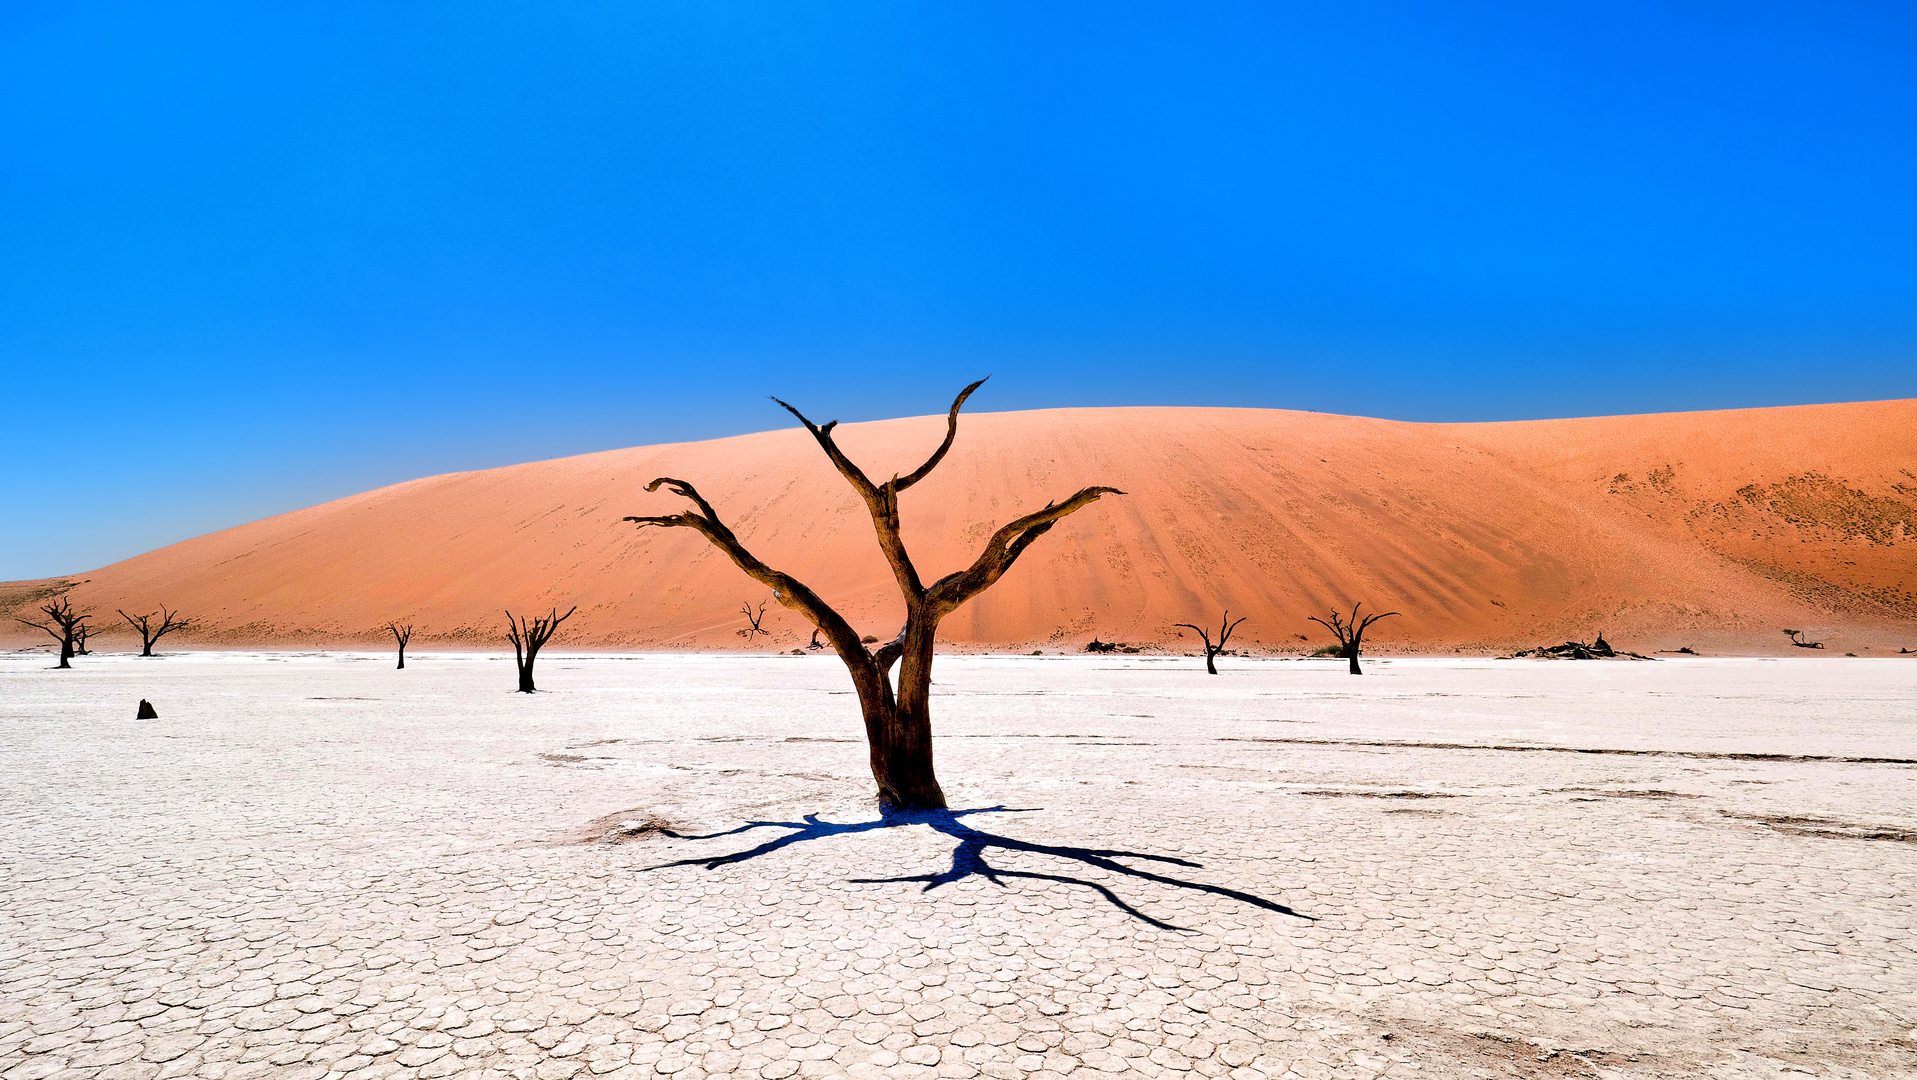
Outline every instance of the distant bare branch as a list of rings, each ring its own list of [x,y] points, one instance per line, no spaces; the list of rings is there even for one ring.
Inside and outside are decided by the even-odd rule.
[[[709,503],[687,482],[670,478],[659,478],[646,485],[645,491],[652,492],[665,485],[675,494],[693,501],[702,512],[648,517],[630,516],[623,519],[640,527],[680,527],[693,529],[722,551],[747,574],[771,589],[775,598],[784,606],[798,612],[829,637],[843,656],[848,650],[862,656],[867,655],[856,630],[811,589],[792,576],[771,568],[749,551],[731,530],[722,523]]]
[[[1209,633],[1206,629],[1191,623],[1174,624],[1174,628],[1189,628],[1198,633],[1204,643],[1207,672],[1214,675],[1218,674],[1215,664],[1215,657],[1225,651],[1225,647],[1232,633],[1248,616],[1234,621],[1229,619],[1228,608],[1221,616],[1220,630],[1217,642],[1214,644]]]
[[[560,624],[577,611],[576,605],[563,616],[558,614],[555,606],[547,616],[537,616],[529,620],[523,615],[516,620],[508,609],[508,637],[515,645],[515,656],[519,677],[519,692],[532,693],[536,690],[533,679],[533,669],[538,653],[551,638]]]
[[[1310,621],[1316,622],[1332,631],[1339,644],[1339,655],[1349,658],[1351,674],[1362,674],[1359,659],[1364,633],[1374,623],[1382,619],[1400,615],[1396,611],[1360,616],[1361,602],[1354,604],[1348,620],[1342,617],[1336,609],[1330,612],[1330,621],[1310,616]]]
[[[39,606],[38,610],[48,618],[48,624],[24,619],[15,619],[20,623],[47,632],[61,647],[58,666],[62,668],[70,668],[70,659],[75,653],[75,641],[82,641],[90,629],[85,622],[92,617],[90,613],[75,612],[69,599],[62,598]]]
[[[770,632],[763,630],[761,624],[767,602],[761,602],[755,614],[749,601],[742,603],[742,611],[748,621],[748,628],[737,631],[738,635],[747,638],[749,644],[756,634],[770,636]]]

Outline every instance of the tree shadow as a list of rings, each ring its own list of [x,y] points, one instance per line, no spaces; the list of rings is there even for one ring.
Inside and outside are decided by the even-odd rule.
[[[1223,897],[1278,914],[1316,921],[1284,905],[1239,890],[1183,879],[1121,863],[1120,859],[1144,860],[1152,863],[1196,869],[1203,865],[1179,858],[1130,851],[1037,844],[976,829],[959,819],[977,814],[1032,812],[1033,808],[1017,809],[998,806],[960,810],[890,812],[875,820],[845,824],[824,821],[814,814],[804,815],[801,822],[759,821],[716,833],[689,835],[663,830],[667,835],[686,840],[716,839],[771,827],[788,831],[753,848],[713,857],[683,859],[644,868],[641,872],[691,865],[712,869],[757,858],[798,843],[903,826],[925,825],[957,840],[950,868],[941,872],[885,878],[849,879],[856,883],[924,882],[924,892],[975,875],[1003,887],[1009,877],[1090,887],[1127,915],[1161,929],[1192,932],[1148,915],[1103,884],[1066,874],[1051,874],[994,867],[986,861],[985,852],[993,848],[1055,857],[1134,879]]]

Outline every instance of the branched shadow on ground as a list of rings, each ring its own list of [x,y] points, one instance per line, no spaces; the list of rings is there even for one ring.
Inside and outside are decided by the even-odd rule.
[[[1090,887],[1126,914],[1163,930],[1185,930],[1148,915],[1103,884],[1073,876],[1006,869],[988,864],[984,854],[991,848],[1055,857],[1131,878],[1232,899],[1257,908],[1302,919],[1313,919],[1284,905],[1239,890],[1187,880],[1121,863],[1122,858],[1196,869],[1202,865],[1184,859],[1116,849],[1100,849],[1039,844],[982,831],[959,819],[982,813],[1019,813],[1032,811],[998,806],[961,810],[893,812],[871,821],[842,824],[824,821],[814,814],[804,815],[801,822],[762,821],[719,832],[693,836],[666,830],[666,835],[689,840],[716,839],[768,828],[787,831],[753,848],[709,858],[689,858],[649,867],[645,871],[695,865],[710,869],[754,859],[798,843],[903,826],[925,825],[958,841],[948,871],[899,877],[850,879],[857,883],[924,882],[924,892],[975,875],[1001,886],[1011,877]]]

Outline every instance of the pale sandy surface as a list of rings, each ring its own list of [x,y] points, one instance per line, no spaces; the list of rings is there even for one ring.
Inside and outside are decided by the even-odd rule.
[[[1213,679],[1188,660],[947,657],[937,668],[940,772],[960,814],[877,828],[851,696],[834,659],[705,656],[547,657],[537,698],[512,695],[510,663],[475,655],[420,655],[401,673],[385,657],[201,653],[149,660],[97,655],[56,673],[42,656],[0,659],[0,1077],[667,1076],[1421,1076],[1908,1076],[1917,1073],[1917,663],[1883,660],[1590,663],[1382,661],[1360,680],[1329,663],[1232,661]],[[771,824],[718,838],[578,842],[649,814],[690,835]],[[1382,745],[1389,742],[1639,750],[1637,755]],[[159,706],[160,721],[132,720],[139,697]],[[1898,761],[1750,759],[1739,753]]]

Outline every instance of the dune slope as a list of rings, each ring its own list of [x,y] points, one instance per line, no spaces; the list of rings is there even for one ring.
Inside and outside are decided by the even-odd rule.
[[[1078,409],[967,415],[948,461],[901,500],[905,535],[926,581],[966,565],[995,526],[1092,483],[1123,488],[1044,535],[998,586],[947,621],[942,638],[955,644],[1074,648],[1086,641],[1175,642],[1173,623],[1243,615],[1246,646],[1291,649],[1326,639],[1306,617],[1358,600],[1404,613],[1373,631],[1378,650],[1503,649],[1605,633],[1619,647],[1791,652],[1779,628],[1802,628],[1840,654],[1917,649],[1917,399],[1886,402],[1517,423],[1421,424],[1272,410],[1173,408]],[[662,474],[693,481],[756,555],[809,583],[862,628],[885,639],[896,631],[900,605],[862,507],[802,429],[696,443],[642,447],[412,481],[186,541],[72,578],[74,602],[98,612],[175,607],[202,620],[195,644],[372,643],[388,619],[417,623],[416,645],[495,642],[505,608],[580,607],[558,641],[574,647],[742,647],[740,605],[768,595],[689,530],[634,529],[622,516],[678,512],[681,501],[642,486]],[[942,416],[842,426],[840,444],[875,477],[913,469],[942,437]],[[803,645],[810,628],[773,603],[756,649]]]

